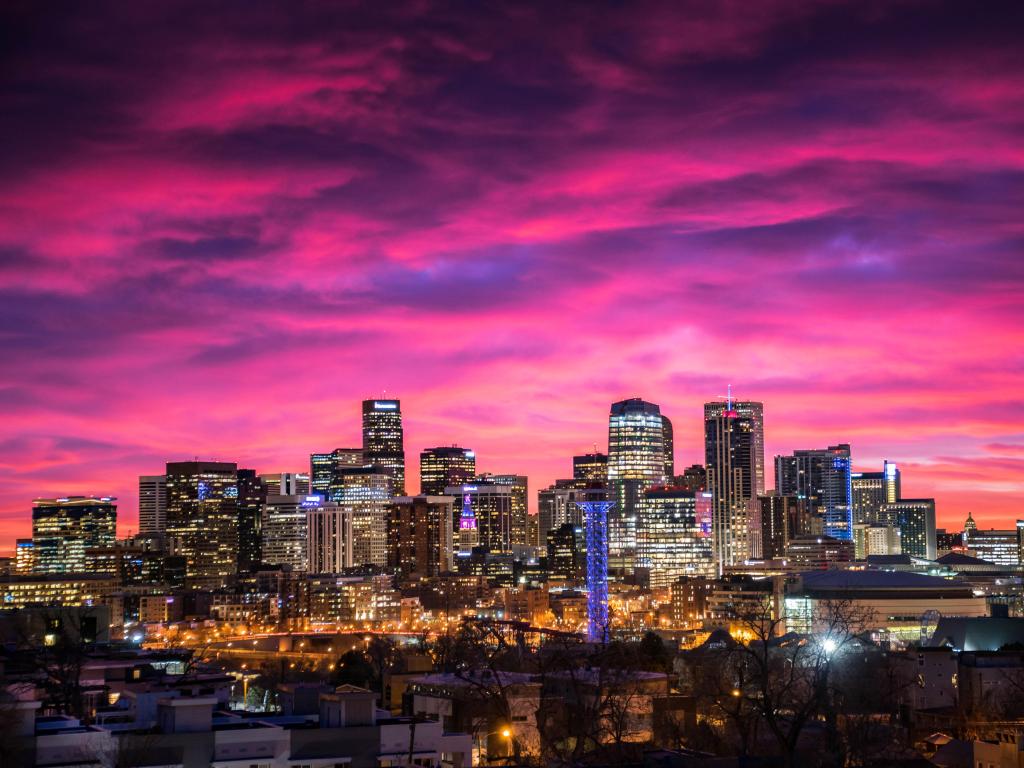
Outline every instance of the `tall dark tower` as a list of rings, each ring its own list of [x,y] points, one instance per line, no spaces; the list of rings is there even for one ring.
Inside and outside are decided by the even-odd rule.
[[[661,417],[662,421],[662,433],[664,448],[664,473],[667,483],[674,475],[674,439],[673,428],[671,420],[663,414]]]
[[[751,531],[753,505],[756,498],[755,459],[755,425],[753,419],[744,417],[729,402],[724,409],[720,403],[705,404],[705,452],[708,490],[712,495],[712,530],[715,560],[720,573],[725,566],[740,563],[752,555],[752,536],[759,536],[759,531]]]
[[[238,469],[237,477],[238,563],[238,573],[251,573],[262,561],[262,512],[267,499],[267,484],[251,469]]]
[[[171,462],[166,465],[167,491],[166,533],[170,550],[185,558],[187,579],[192,585],[210,588],[219,588],[227,585],[236,575],[238,554],[237,479],[237,467],[236,463],[189,461],[185,462]]]
[[[475,451],[457,446],[440,446],[424,449],[420,454],[420,493],[424,495],[443,496],[447,487],[470,483],[476,475]]]
[[[363,457],[366,464],[380,467],[392,480],[393,486],[391,492],[393,496],[405,496],[405,470],[404,439],[400,404],[399,400],[372,399],[363,401],[362,412]]]

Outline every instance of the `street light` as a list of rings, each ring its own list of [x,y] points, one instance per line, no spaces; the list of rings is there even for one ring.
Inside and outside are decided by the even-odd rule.
[[[834,653],[838,646],[837,642],[832,637],[826,637],[822,643],[823,650],[824,650],[827,657]]]

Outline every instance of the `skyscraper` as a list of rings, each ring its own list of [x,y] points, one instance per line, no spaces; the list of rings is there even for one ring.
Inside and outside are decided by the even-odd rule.
[[[791,537],[802,535],[805,532],[792,524],[798,519],[798,500],[791,496],[781,496],[775,493],[758,496],[757,501],[760,511],[761,556],[766,559],[784,558],[786,545]]]
[[[87,566],[87,549],[113,546],[116,538],[116,500],[112,497],[95,497],[74,496],[51,499],[34,499],[32,513],[32,547],[34,559],[33,570],[38,573],[80,573],[90,570]]]
[[[258,476],[266,485],[268,495],[305,495],[310,494],[312,489],[310,475],[304,472],[283,472],[279,473],[263,473]]]
[[[674,452],[674,439],[673,426],[671,420],[662,413],[662,436],[663,442],[664,464],[663,473],[666,483],[675,475]]]
[[[682,576],[714,576],[715,569],[711,535],[702,529],[697,513],[698,500],[696,492],[668,487],[658,487],[645,490],[641,501],[637,534],[637,570],[645,569],[651,589],[668,587]]]
[[[852,511],[854,523],[873,524],[882,523],[881,509],[884,504],[898,501],[900,497],[900,474],[896,464],[884,460],[882,472],[861,472],[851,473],[851,493]]]
[[[884,505],[882,511],[883,517],[899,530],[899,537],[902,553],[917,557],[934,560],[937,553],[935,505],[934,499],[902,499]]]
[[[367,467],[347,469],[341,474],[336,475],[331,486],[331,501],[352,511],[353,545],[353,561],[356,566],[371,565],[385,567],[387,559],[387,512],[392,493],[394,479],[381,468],[373,465]]]
[[[453,536],[452,527],[454,498],[450,496],[436,496],[420,495],[413,497],[398,497],[391,501],[388,514],[388,568],[404,578],[433,577],[453,569]]]
[[[315,453],[310,455],[310,477],[311,493],[328,495],[330,484],[335,473],[347,467],[362,467],[364,463],[362,448],[338,448],[329,453]]]
[[[457,446],[441,446],[424,449],[420,454],[420,495],[439,496],[444,495],[444,488],[471,482],[476,475],[476,457],[474,451]]]
[[[308,571],[308,538],[307,509],[313,509],[322,505],[324,500],[319,496],[290,494],[286,495],[272,494],[267,497],[262,516],[262,561],[269,565],[286,565],[297,571]]]
[[[582,511],[576,502],[578,497],[582,492],[580,488],[560,486],[557,484],[538,492],[538,531],[540,540],[546,542],[548,531],[556,530],[567,524],[579,527],[583,524]]]
[[[317,506],[307,505],[306,512],[307,544],[307,565],[309,574],[336,574],[354,565],[353,539],[353,510],[326,501],[321,495],[311,495],[308,499],[317,498],[322,500]]]
[[[755,446],[755,421],[751,418],[742,416],[738,411],[721,407],[722,403],[708,403],[704,405],[705,419],[705,458],[707,470],[707,487],[713,501],[712,522],[715,559],[719,572],[726,566],[738,564],[750,556],[753,550],[752,536],[760,536],[760,531],[751,531],[751,521],[757,488]]]
[[[791,456],[775,456],[776,488],[780,495],[789,495],[807,500],[809,514],[820,521],[823,534],[844,540],[852,541],[852,480],[850,468],[850,445],[838,444],[825,449],[797,450]]]
[[[636,555],[636,529],[639,504],[644,491],[651,486],[664,484],[666,462],[664,420],[657,405],[637,398],[612,403],[609,416],[608,481],[614,504],[608,514],[608,567],[611,572],[632,573]]]
[[[166,532],[170,554],[185,557],[186,577],[193,585],[211,587],[224,586],[234,578],[237,567],[238,533],[237,522],[237,465],[233,463],[189,461],[167,463],[166,468],[168,502],[166,521]]]
[[[238,555],[238,573],[248,573],[254,571],[262,562],[262,512],[268,495],[266,483],[251,469],[239,469],[237,473],[237,485]]]
[[[363,457],[366,463],[381,467],[392,479],[391,496],[405,496],[405,466],[404,441],[400,400],[364,400],[362,406]]]
[[[508,474],[495,474],[485,473],[477,476],[473,482],[477,484],[487,484],[504,485],[510,487],[511,491],[510,532],[510,544],[517,545],[524,545],[528,543],[528,477],[524,475]]]
[[[511,552],[514,487],[510,485],[491,483],[473,483],[447,487],[445,495],[454,497],[455,501],[453,512],[453,530],[459,532],[456,537],[456,549],[464,553],[466,549],[463,533],[470,533],[476,544],[491,553]],[[460,528],[460,519],[466,506],[472,514],[476,526],[472,531]]]
[[[573,479],[585,483],[596,483],[602,485],[607,484],[608,472],[608,455],[596,452],[573,456]]]
[[[739,417],[750,420],[751,444],[751,469],[753,489],[752,497],[765,494],[766,488],[764,445],[764,428],[763,403],[755,401],[737,401],[730,398],[723,402],[719,401],[704,403],[704,414],[705,422],[712,418],[716,418],[728,410],[735,412]]]
[[[167,491],[165,475],[145,475],[139,477],[139,533],[163,533],[166,525]]]

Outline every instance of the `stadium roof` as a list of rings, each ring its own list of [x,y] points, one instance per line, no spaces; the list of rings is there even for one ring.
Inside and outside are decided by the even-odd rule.
[[[967,586],[964,582],[916,573],[903,571],[853,570],[834,570],[807,571],[800,574],[804,587],[809,589],[825,590],[902,589],[939,589],[960,588]]]
[[[1015,643],[1024,643],[1024,618],[984,617],[944,617],[939,620],[932,638],[926,644],[933,647],[946,646],[963,651],[995,651],[1008,644]]]

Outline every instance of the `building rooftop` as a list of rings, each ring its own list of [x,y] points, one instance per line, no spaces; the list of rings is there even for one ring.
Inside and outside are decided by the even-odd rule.
[[[943,565],[952,567],[963,566],[987,567],[995,570],[1001,570],[1002,566],[980,558],[975,557],[958,552],[950,552],[937,559],[936,562]]]
[[[1024,643],[1024,618],[982,617],[942,617],[939,621],[932,637],[926,645],[933,646],[948,646],[960,651],[995,651],[1010,643]]]
[[[964,582],[916,573],[901,571],[855,570],[825,570],[823,571],[808,571],[799,573],[805,589],[820,590],[880,590],[903,589],[913,590],[930,589],[934,590],[949,589],[962,589],[968,587]]]

